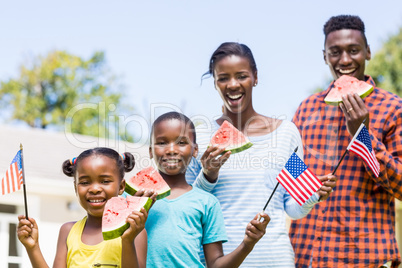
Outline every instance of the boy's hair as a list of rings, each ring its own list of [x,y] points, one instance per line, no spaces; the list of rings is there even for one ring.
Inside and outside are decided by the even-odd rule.
[[[71,159],[64,161],[62,165],[62,169],[64,174],[70,177],[75,177],[76,173],[77,164],[84,159],[91,156],[96,156],[96,155],[109,157],[111,159],[115,160],[119,171],[120,179],[121,181],[124,177],[125,172],[129,172],[133,169],[135,165],[135,161],[134,157],[131,153],[127,152],[121,155],[119,153],[112,149],[104,147],[98,147],[91,149],[89,149],[83,152],[76,158]]]
[[[214,71],[216,63],[220,60],[228,56],[234,55],[248,59],[250,64],[251,69],[255,74],[257,71],[257,67],[252,53],[249,47],[244,44],[239,43],[235,42],[225,42],[220,45],[213,53],[210,59],[209,64],[209,69],[203,76],[207,75],[211,75],[214,76]]]
[[[329,19],[324,25],[323,30],[325,37],[325,42],[327,38],[327,37],[331,32],[344,29],[356,30],[360,31],[364,39],[366,46],[368,45],[367,40],[365,34],[365,27],[364,23],[360,18],[359,16],[353,15],[337,15],[339,16],[334,16]]]
[[[150,138],[150,143],[152,143],[152,139],[153,133],[155,126],[162,122],[169,120],[175,119],[185,123],[186,127],[189,127],[193,137],[193,141],[194,145],[196,142],[196,138],[195,127],[192,121],[185,115],[181,113],[175,112],[169,112],[159,116],[154,122],[152,125],[151,129]]]

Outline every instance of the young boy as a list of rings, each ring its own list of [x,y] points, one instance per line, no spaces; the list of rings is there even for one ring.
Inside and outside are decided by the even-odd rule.
[[[196,142],[195,127],[189,118],[182,114],[175,112],[169,112],[157,118],[152,127],[150,141],[150,157],[154,159],[160,173],[171,189],[171,195],[156,202],[150,210],[146,224],[146,228],[148,235],[148,243],[147,266],[152,267],[204,267],[199,256],[202,245],[204,252],[207,267],[238,267],[250,252],[258,241],[265,233],[266,227],[270,219],[267,214],[260,214],[264,219],[263,223],[258,220],[258,213],[246,228],[244,240],[234,251],[227,255],[223,255],[222,243],[227,241],[221,209],[218,200],[212,195],[200,189],[193,187],[186,182],[185,173],[188,165],[192,157],[196,157],[198,150]]]

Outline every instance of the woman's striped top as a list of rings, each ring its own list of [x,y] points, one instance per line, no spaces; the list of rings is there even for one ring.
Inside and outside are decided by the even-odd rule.
[[[277,183],[276,177],[279,173],[296,147],[298,156],[303,160],[303,148],[299,132],[294,124],[288,121],[283,121],[277,129],[271,133],[262,136],[248,137],[253,144],[251,148],[239,153],[233,154],[221,168],[217,182],[212,184],[207,181],[203,175],[200,160],[208,145],[212,134],[220,127],[214,120],[209,126],[203,125],[197,126],[196,131],[199,154],[197,159],[193,158],[186,172],[186,177],[188,182],[215,195],[221,203],[228,238],[228,242],[223,244],[225,255],[231,252],[243,241],[246,226],[254,217],[257,213],[261,212],[264,206]],[[240,267],[294,267],[294,253],[287,233],[285,212],[292,218],[301,218],[308,214],[318,199],[318,194],[313,195],[302,207],[297,203],[280,184],[265,211],[271,218],[265,235],[255,246],[253,250]]]

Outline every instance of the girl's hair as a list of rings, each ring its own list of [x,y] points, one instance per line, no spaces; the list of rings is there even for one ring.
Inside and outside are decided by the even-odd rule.
[[[216,63],[220,60],[228,56],[234,55],[237,56],[247,58],[249,61],[251,70],[255,73],[257,72],[257,67],[252,53],[249,47],[244,44],[239,43],[235,42],[225,42],[220,45],[214,52],[211,57],[209,63],[209,69],[202,77],[207,76],[205,75],[210,75],[214,76],[214,71]]]
[[[94,156],[99,155],[108,157],[111,159],[115,160],[119,170],[120,179],[123,179],[125,172],[129,172],[133,169],[135,165],[135,161],[134,157],[131,153],[127,152],[121,155],[114,150],[109,148],[103,147],[98,147],[91,149],[89,149],[83,152],[76,158],[71,159],[64,161],[62,165],[62,169],[64,174],[70,177],[75,177],[77,164],[84,159],[90,156]]]

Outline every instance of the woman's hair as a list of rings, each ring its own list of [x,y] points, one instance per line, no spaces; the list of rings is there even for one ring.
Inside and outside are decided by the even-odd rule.
[[[92,149],[89,149],[81,153],[78,157],[74,158],[64,161],[62,165],[62,169],[64,174],[70,177],[75,177],[77,164],[84,159],[91,156],[105,156],[116,161],[117,166],[119,170],[120,179],[123,179],[125,172],[129,172],[133,169],[135,165],[135,161],[134,157],[131,153],[127,152],[123,154],[119,154],[114,150],[109,148],[103,147],[97,147]]]
[[[233,55],[245,58],[249,60],[251,70],[255,73],[257,72],[257,67],[252,53],[249,47],[244,44],[239,43],[235,42],[225,42],[220,45],[214,52],[211,57],[209,63],[209,69],[204,75],[203,73],[203,77],[206,75],[210,75],[214,76],[214,71],[216,63],[225,57]]]

